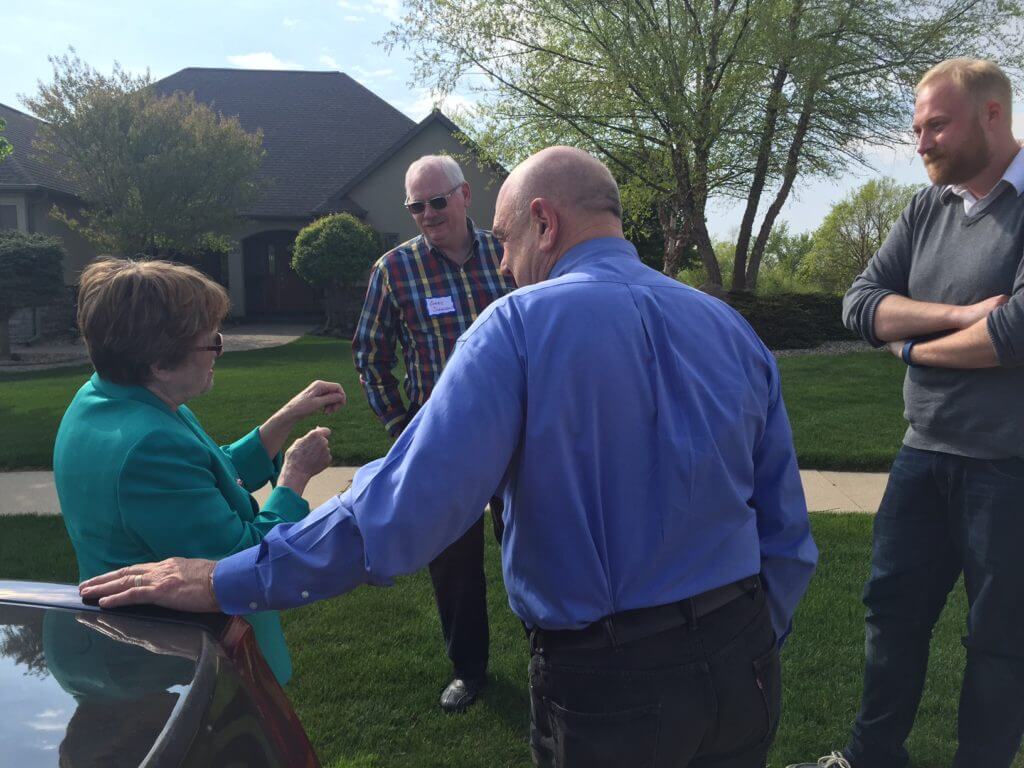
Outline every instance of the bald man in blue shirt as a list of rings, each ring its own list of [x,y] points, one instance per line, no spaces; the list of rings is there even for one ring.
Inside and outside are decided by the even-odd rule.
[[[473,524],[496,486],[504,495],[503,571],[511,608],[530,630],[531,745],[535,763],[545,766],[762,766],[777,726],[781,693],[778,650],[817,561],[775,361],[743,319],[725,304],[643,266],[622,233],[618,190],[608,170],[588,153],[556,146],[535,154],[512,172],[499,193],[493,231],[504,246],[503,267],[524,287],[491,304],[461,338],[431,397],[386,456],[360,469],[351,487],[296,524],[276,527],[259,545],[218,562],[178,559],[131,567],[82,583],[82,595],[108,607],[147,601],[183,610],[221,610],[235,614],[307,604],[370,583],[380,585],[422,567]]]

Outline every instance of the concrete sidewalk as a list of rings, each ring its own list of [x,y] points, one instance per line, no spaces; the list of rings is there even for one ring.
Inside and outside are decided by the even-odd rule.
[[[865,512],[870,513],[877,511],[888,477],[887,473],[858,473],[805,470],[801,474],[809,510],[815,511]],[[59,508],[51,471],[0,473],[0,515],[25,514],[59,515]],[[304,496],[314,508],[347,487],[357,467],[331,467],[310,481]],[[269,485],[253,495],[262,503],[270,492]]]

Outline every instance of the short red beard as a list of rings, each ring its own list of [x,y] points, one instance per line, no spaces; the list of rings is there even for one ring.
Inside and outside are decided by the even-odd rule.
[[[991,162],[991,151],[980,125],[976,125],[971,136],[962,146],[945,152],[927,154],[923,157],[927,174],[934,185],[952,185],[963,184],[978,176]]]

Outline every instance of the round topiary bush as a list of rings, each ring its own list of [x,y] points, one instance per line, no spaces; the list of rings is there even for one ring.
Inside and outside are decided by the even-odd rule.
[[[324,288],[326,318],[324,332],[330,333],[340,329],[344,313],[345,289],[365,283],[372,263],[382,250],[380,238],[374,229],[346,212],[321,218],[302,229],[296,237],[291,264],[296,273],[311,285]]]

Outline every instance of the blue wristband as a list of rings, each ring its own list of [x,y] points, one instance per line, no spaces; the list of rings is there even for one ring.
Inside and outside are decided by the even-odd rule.
[[[908,340],[903,346],[901,352],[901,359],[907,366],[916,367],[914,363],[912,363],[910,357],[912,348],[916,342],[913,340]]]

